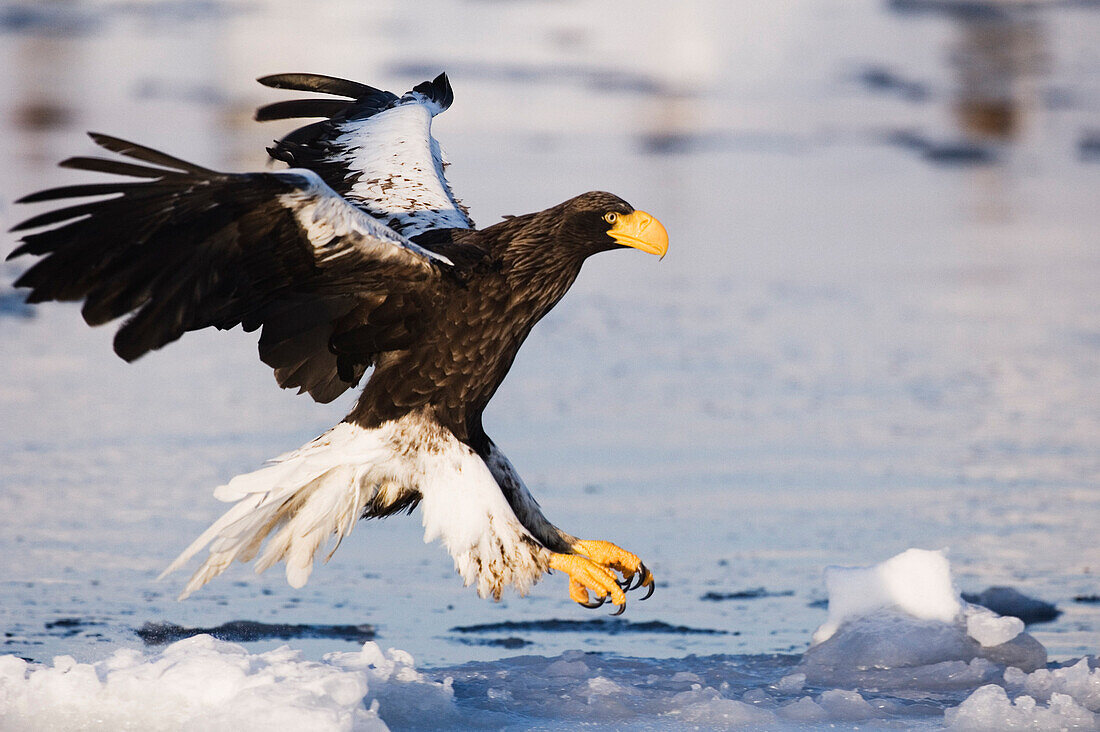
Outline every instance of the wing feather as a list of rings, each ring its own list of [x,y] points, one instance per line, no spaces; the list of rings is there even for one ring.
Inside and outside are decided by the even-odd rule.
[[[256,120],[319,117],[328,118],[294,130],[268,149],[273,158],[315,171],[331,188],[355,205],[409,238],[433,229],[474,227],[467,210],[456,198],[445,176],[443,154],[431,134],[431,119],[450,106],[454,94],[445,74],[420,84],[402,97],[345,79],[309,74],[283,74],[259,79],[266,86],[344,96],[346,100],[308,99],[279,102],[258,109]]]
[[[299,100],[291,100],[270,104],[257,110],[254,118],[258,121],[267,121],[296,118],[321,117],[332,117],[344,111],[348,107],[348,102],[344,100],[314,99],[301,99]]]
[[[390,94],[364,84],[336,77],[317,74],[299,73],[288,73],[264,76],[256,80],[261,84],[274,88],[302,91],[310,91],[354,98],[360,98],[375,94]]]
[[[43,256],[15,284],[32,289],[27,301],[84,300],[82,312],[88,324],[100,324],[129,315],[115,336],[115,352],[128,361],[204,327],[260,329],[260,359],[274,368],[280,385],[307,391],[318,401],[330,401],[359,380],[379,354],[399,343],[405,344],[438,295],[438,280],[451,261],[415,244],[344,200],[310,170],[295,169],[273,173],[229,174],[212,171],[132,143],[102,135],[92,135],[101,147],[142,162],[83,157],[66,160],[67,167],[139,178],[145,181],[68,186],[29,195],[23,201],[53,201],[94,196],[99,198],[39,214],[14,227],[28,232],[8,258],[28,254]],[[336,348],[333,337],[367,330],[369,338],[344,339]],[[383,307],[377,324],[371,323],[371,313]]]

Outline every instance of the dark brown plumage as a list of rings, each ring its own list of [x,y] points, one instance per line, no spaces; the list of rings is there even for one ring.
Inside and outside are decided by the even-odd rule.
[[[431,405],[439,421],[464,441],[478,432],[482,411],[500,385],[531,328],[561,299],[579,273],[583,262],[589,255],[618,246],[606,233],[607,225],[602,218],[609,210],[627,214],[634,209],[611,193],[588,193],[540,213],[511,218],[483,230],[449,230],[450,241],[424,245],[441,253],[465,251],[466,256],[438,282],[438,295],[420,300],[433,303],[430,312],[419,311],[412,317],[418,337],[408,349],[379,358],[370,382],[349,418],[371,426],[399,416],[411,408]]]

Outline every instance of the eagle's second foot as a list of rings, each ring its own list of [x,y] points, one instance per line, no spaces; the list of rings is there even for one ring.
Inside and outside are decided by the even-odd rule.
[[[607,568],[586,557],[575,554],[552,553],[550,559],[549,568],[564,572],[570,577],[569,593],[572,600],[588,608],[601,607],[608,599],[619,608],[615,615],[621,614],[625,609],[625,595],[613,573]],[[590,602],[589,595],[590,590],[595,600]]]
[[[655,586],[653,575],[638,556],[610,542],[598,540],[579,540],[572,545],[574,551],[590,559],[601,566],[618,571],[623,577],[622,581],[615,580],[624,593],[644,586],[648,588],[647,594],[640,600],[648,599],[653,593]]]

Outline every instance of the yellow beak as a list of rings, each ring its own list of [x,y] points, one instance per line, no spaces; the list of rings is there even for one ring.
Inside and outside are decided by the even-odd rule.
[[[668,236],[664,226],[655,218],[642,210],[636,210],[632,213],[617,216],[614,224],[607,232],[616,242],[622,245],[638,249],[644,252],[663,257],[668,250]]]

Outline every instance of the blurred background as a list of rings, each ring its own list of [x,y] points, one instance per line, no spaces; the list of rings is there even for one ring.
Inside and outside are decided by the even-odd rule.
[[[705,632],[607,634],[584,629],[462,632],[465,625],[601,617],[570,604],[562,577],[548,577],[529,597],[490,604],[462,587],[441,547],[423,545],[415,517],[362,525],[302,591],[291,590],[275,570],[260,578],[239,567],[184,604],[173,601],[183,575],[155,584],[155,575],[222,510],[210,489],[323,432],[351,407],[348,397],[326,407],[278,390],[247,333],[197,333],[130,366],[111,354],[109,329],[88,330],[74,305],[29,309],[10,285],[30,261],[11,261],[0,268],[0,608],[6,651],[41,660],[59,652],[98,659],[104,646],[140,643],[132,631],[151,621],[209,628],[234,619],[309,624],[371,624],[381,644],[406,649],[428,665],[573,648],[645,655],[800,652],[823,617],[821,571],[828,564],[873,564],[911,546],[948,550],[963,591],[1005,584],[1058,605],[1059,619],[1031,629],[1056,658],[1095,652],[1100,623],[1100,68],[1100,2],[818,0],[754,2],[431,0],[427,2],[117,1],[0,2],[0,223],[6,229],[37,210],[13,204],[22,194],[88,177],[54,167],[63,157],[94,152],[86,129],[129,138],[207,166],[233,171],[265,169],[265,146],[291,126],[250,120],[256,106],[290,96],[255,84],[256,76],[297,70],[342,76],[398,92],[446,70],[456,103],[433,127],[452,164],[447,176],[480,225],[544,208],[589,189],[608,189],[663,220],[672,239],[666,260],[616,253],[593,258],[568,296],[534,332],[486,415],[486,428],[519,469],[551,518],[576,535],[613,540],[640,554],[658,575],[658,593],[626,616]]]

